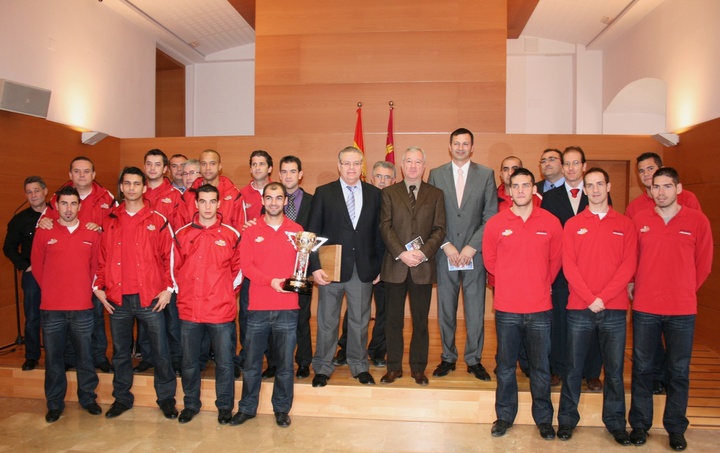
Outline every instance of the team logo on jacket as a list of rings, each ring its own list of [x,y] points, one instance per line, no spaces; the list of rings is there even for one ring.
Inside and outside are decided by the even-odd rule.
[[[167,204],[171,204],[172,202],[173,201],[169,198],[164,198],[160,201],[163,203]]]
[[[648,226],[644,226],[638,231],[641,233],[646,233],[650,231],[650,228]]]
[[[215,241],[215,244],[222,247],[226,246],[226,242],[224,240],[220,239],[220,240]]]
[[[51,238],[51,239],[47,241],[49,242],[46,244],[51,245],[55,244],[59,241],[57,239],[53,238]]]
[[[232,200],[232,195],[227,195],[227,196],[222,199],[226,200]]]
[[[537,231],[536,230],[536,235],[547,235],[549,234],[545,231],[541,230]]]
[[[153,224],[149,224],[147,227],[147,228],[149,231],[153,231],[156,230],[156,226]]]
[[[614,235],[623,236],[624,236],[624,233],[623,232],[618,230],[614,230],[613,233]]]
[[[509,229],[507,229],[500,234],[503,236],[509,236],[513,234],[513,231]]]
[[[582,228],[577,231],[578,236],[579,235],[584,235],[588,233],[588,230],[586,228]]]
[[[684,230],[680,230],[679,233],[680,234],[691,236],[692,236],[692,232],[690,231]]]
[[[264,241],[264,238],[262,236],[258,236],[255,240],[256,243],[259,243]]]
[[[103,203],[101,206],[102,209],[110,209],[110,207],[107,203]]]

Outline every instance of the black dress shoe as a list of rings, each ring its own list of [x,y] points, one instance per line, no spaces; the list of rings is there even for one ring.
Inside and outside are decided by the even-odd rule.
[[[234,364],[234,378],[237,379],[241,377],[242,373],[242,368],[240,365],[236,364]]]
[[[664,390],[664,385],[663,381],[659,380],[654,380],[653,382],[653,386],[652,393],[655,395],[662,394]]]
[[[256,415],[251,415],[240,412],[237,412],[231,419],[229,423],[230,425],[235,426],[240,425],[244,423],[248,420],[256,417],[254,416]]]
[[[384,358],[380,357],[381,358],[372,358],[372,362],[375,367],[377,367],[382,368],[387,366],[387,362]]]
[[[538,426],[539,432],[541,437],[546,440],[551,440],[555,438],[555,431],[551,424],[541,424],[539,425]]]
[[[29,371],[35,369],[38,363],[38,361],[33,359],[26,359],[22,365],[22,371]]]
[[[557,437],[561,440],[566,441],[571,439],[572,437],[573,432],[574,428],[567,425],[559,425],[557,432]]]
[[[277,370],[276,366],[268,366],[268,368],[262,372],[261,377],[261,378],[265,379],[274,378],[276,374]]]
[[[637,428],[632,430],[629,437],[632,444],[638,445],[642,445],[646,443],[649,434],[647,430],[641,428]]]
[[[630,445],[631,443],[630,435],[628,433],[625,429],[619,429],[611,432],[612,435],[615,441],[619,444],[625,446]]]
[[[346,365],[347,363],[346,351],[344,349],[340,349],[335,356],[332,361],[333,365],[338,366]]]
[[[184,424],[190,422],[194,417],[194,416],[198,414],[198,411],[193,409],[188,408],[184,408],[181,412],[178,418],[178,422],[182,424]]]
[[[374,379],[370,373],[366,371],[364,371],[353,377],[356,379],[362,384],[365,385],[375,385],[375,383]]]
[[[454,371],[456,368],[456,363],[452,362],[441,361],[441,362],[433,372],[433,376],[438,377],[442,377],[447,375],[450,371]]]
[[[291,423],[291,420],[288,414],[283,412],[276,412],[275,415],[277,425],[281,427],[289,427]]]
[[[102,410],[100,406],[95,402],[93,402],[85,407],[84,409],[85,409],[92,415],[100,415],[102,414]]]
[[[493,423],[491,430],[491,435],[494,437],[500,437],[505,435],[508,429],[512,427],[512,423],[502,420],[498,420]]]
[[[669,447],[677,451],[681,451],[687,449],[687,443],[685,439],[684,434],[678,433],[669,433]]]
[[[472,374],[478,379],[484,381],[490,381],[491,378],[481,363],[475,364],[477,365],[468,366],[467,371]]]
[[[154,367],[154,365],[153,364],[148,362],[148,361],[143,360],[132,370],[136,373],[141,373],[150,369]]]
[[[394,382],[397,379],[401,378],[403,376],[403,372],[402,370],[398,370],[396,371],[389,371],[384,375],[383,375],[381,379],[381,383],[390,384]]]
[[[46,415],[45,418],[48,423],[53,423],[57,421],[60,417],[62,413],[62,410],[49,410]]]
[[[312,387],[322,387],[326,386],[329,379],[329,376],[322,374],[316,374],[313,379],[312,382]]]
[[[218,423],[222,425],[225,425],[229,423],[232,418],[232,411],[228,409],[220,409],[218,413]]]
[[[174,399],[170,399],[168,400],[162,401],[158,404],[166,419],[174,419],[178,417],[178,412],[176,408]]]
[[[296,373],[296,377],[299,379],[304,379],[308,377],[309,377],[310,373],[309,367],[307,366],[299,366]]]
[[[110,373],[114,370],[110,362],[107,359],[102,362],[98,364],[97,364],[95,368],[99,369],[104,373]]]
[[[412,372],[411,374],[416,384],[424,386],[427,386],[429,383],[428,379],[424,373],[425,372]]]
[[[115,401],[111,406],[105,414],[106,418],[114,418],[119,416],[125,412],[130,409],[130,408],[121,403]]]

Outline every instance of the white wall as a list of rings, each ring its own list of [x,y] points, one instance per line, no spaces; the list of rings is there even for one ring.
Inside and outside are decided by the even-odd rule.
[[[650,77],[662,80],[667,84],[667,110],[666,131],[674,131],[715,118],[720,117],[720,29],[717,22],[720,18],[720,0],[666,0],[617,42],[604,50],[603,83],[603,106],[607,107],[619,92],[627,85],[637,80]]]
[[[99,2],[87,0],[33,0],[11,1],[2,1],[2,12],[0,16],[0,77],[22,83],[52,90],[48,120],[73,126],[105,132],[118,137],[152,137],[155,133],[155,41]]]

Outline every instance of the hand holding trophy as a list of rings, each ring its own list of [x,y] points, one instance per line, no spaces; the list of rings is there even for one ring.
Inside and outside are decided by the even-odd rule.
[[[308,280],[307,276],[308,264],[310,253],[315,251],[329,239],[318,237],[312,232],[303,231],[298,233],[292,232],[286,232],[289,240],[297,251],[296,259],[293,276],[287,279],[282,290],[295,292],[299,294],[308,295],[312,293],[312,282]]]

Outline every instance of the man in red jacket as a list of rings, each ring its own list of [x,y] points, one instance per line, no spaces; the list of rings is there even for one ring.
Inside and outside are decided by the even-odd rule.
[[[58,217],[51,229],[37,229],[31,256],[32,271],[41,289],[41,312],[43,340],[45,351],[45,392],[48,410],[45,421],[52,423],[58,420],[65,407],[64,399],[67,391],[67,381],[64,363],[64,353],[66,342],[72,341],[77,358],[77,390],[79,403],[92,415],[98,415],[103,412],[97,403],[95,390],[99,382],[92,360],[93,305],[91,298],[91,289],[97,261],[100,242],[100,233],[86,228],[79,220],[80,197],[76,189],[67,185],[56,193]]]
[[[578,408],[585,360],[593,337],[593,331],[597,334],[603,361],[605,380],[602,417],[603,422],[618,444],[630,445],[629,435],[626,430],[625,399],[623,376],[626,339],[626,320],[629,303],[626,287],[634,275],[637,263],[637,237],[631,220],[613,210],[607,201],[611,187],[607,171],[596,167],[585,172],[583,189],[588,198],[588,206],[566,222],[563,237],[563,269],[569,285],[569,297],[567,307],[567,359],[558,414],[558,439],[569,440],[580,419]]]
[[[199,411],[201,406],[200,393],[201,379],[199,362],[203,335],[209,334],[215,357],[215,383],[219,424],[226,424],[231,420],[234,403],[233,348],[232,340],[237,309],[234,289],[239,285],[242,278],[240,271],[239,231],[221,222],[221,217],[218,213],[219,193],[216,187],[206,184],[196,189],[198,212],[192,222],[177,231],[173,247],[174,269],[178,287],[178,306],[182,336],[182,380],[185,407],[178,418],[179,423],[188,423]]]
[[[120,175],[120,188],[125,200],[112,211],[105,225],[94,289],[95,294],[109,312],[113,344],[113,363],[115,370],[113,381],[113,394],[115,401],[105,415],[109,418],[117,417],[132,407],[134,399],[131,389],[133,381],[133,373],[131,353],[133,328],[135,319],[147,330],[154,364],[154,383],[157,396],[157,402],[166,418],[173,419],[178,415],[175,405],[176,380],[171,364],[163,310],[168,304],[175,285],[171,276],[171,256],[172,234],[168,221],[161,215],[151,209],[149,203],[142,198],[146,188],[146,176],[138,167],[126,167]]]
[[[251,279],[245,352],[246,351],[242,393],[238,411],[232,418],[230,425],[239,425],[256,416],[260,390],[263,356],[268,344],[268,338],[272,336],[274,354],[277,370],[275,377],[272,398],[272,403],[277,425],[285,428],[292,423],[288,414],[292,406],[294,378],[293,355],[296,343],[296,331],[299,306],[297,293],[283,291],[284,280],[293,274],[297,252],[286,232],[302,232],[302,227],[285,216],[283,211],[287,200],[286,190],[280,183],[274,182],[265,186],[263,193],[263,203],[266,213],[256,224],[247,228],[243,234],[240,247],[243,275]]]
[[[552,315],[551,285],[561,267],[562,255],[562,227],[558,219],[546,210],[534,206],[533,200],[536,189],[533,175],[528,169],[518,168],[510,178],[510,188],[513,206],[492,217],[486,224],[482,244],[482,257],[488,272],[496,276],[494,302],[497,339],[497,386],[495,407],[497,418],[490,431],[493,437],[503,436],[512,425],[518,410],[518,391],[515,371],[521,344],[525,343],[528,355],[532,401],[532,415],[542,438],[550,440],[556,436],[552,425],[553,407],[550,395],[550,365],[549,361]],[[519,278],[523,285],[517,284]]]
[[[663,419],[663,426],[669,434],[670,448],[683,451],[687,446],[684,434],[688,425],[687,413],[690,363],[697,310],[697,292],[710,273],[713,257],[713,243],[710,222],[702,212],[679,204],[678,197],[683,189],[676,169],[665,167],[657,170],[652,178],[651,193],[657,207],[640,211],[633,219],[638,238],[639,256],[634,292],[633,313],[633,363],[629,422],[633,429],[630,435],[631,442],[637,445],[645,444],[653,418],[653,359],[661,338],[665,338],[667,369],[667,394]]]

